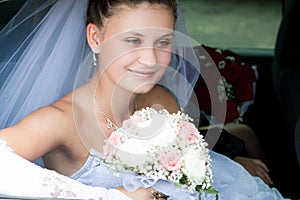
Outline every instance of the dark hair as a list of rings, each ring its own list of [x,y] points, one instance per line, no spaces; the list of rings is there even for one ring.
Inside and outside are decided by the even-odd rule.
[[[92,23],[97,25],[101,28],[104,24],[104,19],[111,17],[119,6],[124,4],[128,6],[133,7],[137,6],[140,4],[145,3],[149,3],[150,5],[157,4],[161,4],[166,6],[174,15],[175,20],[177,16],[177,5],[176,0],[89,0],[88,5],[86,19],[86,24]]]

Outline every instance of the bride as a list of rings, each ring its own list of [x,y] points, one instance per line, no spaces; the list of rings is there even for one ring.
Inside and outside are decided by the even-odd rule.
[[[36,0],[28,0],[15,18],[1,32],[1,73],[1,77],[6,76],[0,89],[1,106],[0,157],[0,195],[5,196],[17,196],[37,198],[113,199],[197,199],[197,195],[191,195],[182,191],[171,183],[167,184],[140,182],[131,189],[127,186],[132,177],[124,174],[117,175],[109,171],[98,158],[107,137],[116,129],[136,110],[146,107],[165,108],[170,112],[176,112],[182,109],[193,117],[198,115],[193,100],[192,88],[199,75],[198,61],[191,48],[195,43],[184,34],[182,15],[175,0],[148,0],[142,1],[126,0],[122,1],[112,0],[75,0],[71,1],[57,0],[42,1]],[[218,190],[220,199],[284,199],[276,189],[268,186],[259,178],[253,177],[240,166],[227,158],[211,151],[213,178],[213,186]],[[42,156],[45,169],[31,163]],[[213,199],[211,194],[203,194],[203,199]],[[172,54],[176,54],[183,59],[175,60]],[[184,60],[188,61],[193,65],[185,65]]]

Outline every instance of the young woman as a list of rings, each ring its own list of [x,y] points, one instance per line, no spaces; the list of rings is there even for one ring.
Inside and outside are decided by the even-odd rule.
[[[133,191],[128,191],[123,186],[123,181],[131,177],[117,176],[106,169],[99,159],[92,155],[101,153],[106,138],[126,119],[136,110],[144,107],[156,105],[166,108],[171,112],[177,112],[182,106],[177,104],[184,102],[181,94],[189,96],[177,79],[171,79],[173,73],[179,76],[186,73],[181,69],[168,67],[174,52],[174,43],[179,41],[178,36],[174,29],[177,15],[177,4],[175,0],[148,0],[142,1],[126,0],[122,1],[112,0],[89,0],[87,7],[87,15],[86,36],[88,45],[92,52],[93,66],[96,72],[86,82],[49,105],[43,106],[35,110],[19,122],[0,131],[1,147],[4,157],[1,156],[1,185],[0,193],[33,196],[70,198],[121,199],[175,199],[197,199],[197,196],[182,192],[170,183],[170,187],[164,187],[158,184],[146,185]],[[62,34],[72,31],[66,38],[51,41],[41,40],[36,33],[32,39],[43,45],[51,45],[47,50],[66,48],[71,52],[70,57],[62,56],[62,62],[58,64],[56,55],[50,62],[47,58],[52,58],[52,53],[43,53],[39,59],[44,64],[35,70],[39,78],[32,81],[36,83],[40,80],[56,85],[59,76],[64,73],[62,88],[72,81],[71,86],[82,80],[82,74],[89,74],[87,65],[83,62],[83,68],[78,70],[79,76],[74,76],[74,71],[66,71],[63,65],[74,64],[73,59],[77,59],[81,55],[76,48],[72,49],[68,46],[76,42],[75,37],[81,29],[80,22],[83,18],[80,14],[85,7],[85,1],[54,1],[50,8],[49,13],[54,15],[49,20],[51,26],[45,26],[43,37],[52,27],[55,32],[60,31],[59,27],[53,26],[54,21],[64,19]],[[211,152],[214,177],[214,187],[218,190],[221,199],[283,199],[276,189],[272,189],[263,183],[261,179],[250,176],[243,168],[225,157]],[[65,176],[58,175],[52,171],[41,169],[24,161],[20,157],[30,161],[36,160],[42,155],[45,167]],[[74,16],[77,21],[70,26],[75,29],[67,29],[71,22],[62,17],[67,13],[71,20]],[[15,165],[23,166],[23,174],[14,170]],[[44,89],[42,98],[46,98],[50,91]],[[90,186],[86,186],[65,177],[69,177]],[[30,59],[35,58],[39,54],[28,54]],[[65,7],[65,13],[54,12]],[[166,195],[155,195],[154,189]],[[42,50],[29,45],[38,53]],[[15,70],[9,73],[21,76]],[[30,99],[29,104],[34,104],[35,99]],[[42,76],[45,69],[49,76]],[[17,176],[16,184],[12,181]],[[176,91],[174,85],[181,89]],[[204,194],[204,198],[212,198]],[[173,87],[168,86],[172,81]],[[158,86],[160,82],[164,87]],[[4,87],[10,89],[5,83]],[[62,25],[61,20],[57,24]],[[43,59],[48,60],[45,64]],[[22,96],[18,98],[27,98]]]

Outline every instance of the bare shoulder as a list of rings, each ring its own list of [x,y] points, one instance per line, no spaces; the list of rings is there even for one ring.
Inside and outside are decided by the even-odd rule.
[[[73,107],[67,99],[68,98],[64,98],[51,105],[42,107],[34,111],[23,119],[20,122],[13,126],[0,131],[0,137],[8,142],[15,152],[21,155],[25,158],[29,160],[33,160],[53,149],[61,145],[66,142],[70,135],[69,133],[73,131],[71,107]]]
[[[46,107],[45,108],[45,109],[49,109],[49,111],[51,111],[59,115],[63,115],[62,116],[66,115],[71,114],[73,105],[72,102],[71,94],[68,95],[62,98],[50,105]]]
[[[38,132],[42,131],[49,138],[53,138],[58,144],[62,143],[66,140],[69,134],[73,132],[74,127],[73,122],[72,107],[72,98],[68,95],[51,104],[41,108],[35,111],[21,122],[19,125],[26,129],[27,126],[33,126],[32,129],[33,132],[37,131]]]
[[[69,119],[72,115],[72,99],[70,94],[69,94],[47,106],[42,107],[33,112],[32,115],[34,117],[38,117],[36,116],[42,115],[44,119],[48,121],[48,123],[60,123],[60,120],[63,120],[64,122]]]
[[[140,95],[138,97],[139,107],[149,107],[154,106],[160,108],[166,108],[170,113],[176,112],[180,109],[176,99],[175,98],[171,92],[166,88],[162,86],[158,85],[156,85],[149,93]]]

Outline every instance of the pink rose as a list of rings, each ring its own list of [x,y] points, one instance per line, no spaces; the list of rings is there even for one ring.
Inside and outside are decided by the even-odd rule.
[[[128,120],[123,121],[122,126],[125,130],[130,130],[134,128],[135,126],[135,125],[130,119]]]
[[[118,137],[115,135],[111,135],[108,139],[111,144],[115,146],[119,145],[118,144]]]
[[[121,142],[118,137],[118,136],[112,134],[107,140],[104,146],[103,147],[103,153],[105,156],[109,156],[111,153],[115,146],[119,145]]]
[[[147,121],[141,116],[131,116],[130,119],[123,121],[122,126],[124,129],[130,132],[132,132],[136,131],[137,127],[138,124],[142,122]]]
[[[133,116],[129,119],[133,122],[132,123],[136,125],[141,122],[145,121],[145,119],[141,116]]]
[[[182,161],[178,154],[176,152],[172,151],[171,152],[167,152],[167,153],[161,156],[160,160],[164,168],[169,171],[173,171],[175,172],[179,170],[180,169],[182,165]]]
[[[190,122],[185,121],[178,124],[179,130],[178,138],[179,136],[179,138],[187,141],[191,143],[194,142],[196,142],[198,138],[198,131],[194,124],[193,124]]]

